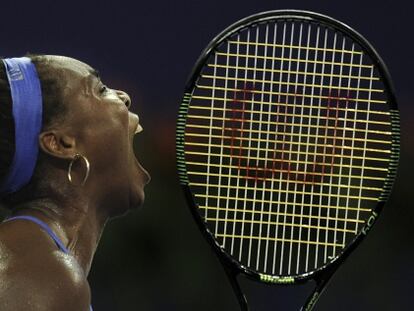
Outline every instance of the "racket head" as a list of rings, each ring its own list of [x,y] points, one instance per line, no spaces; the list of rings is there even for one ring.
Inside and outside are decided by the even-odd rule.
[[[177,122],[177,163],[180,181],[193,216],[207,239],[226,264],[254,279],[271,284],[292,284],[318,278],[319,274],[340,264],[362,240],[375,222],[390,193],[395,178],[399,155],[399,114],[390,75],[382,59],[367,40],[350,27],[327,16],[307,11],[291,10],[262,12],[234,23],[212,40],[197,61],[187,83]],[[254,259],[248,263],[245,252],[236,247],[235,239],[243,240],[244,229],[258,235],[258,230],[268,231],[261,246],[255,241],[252,253],[278,253],[282,248],[297,244],[297,259],[288,268],[279,262],[288,255],[272,257],[272,269]],[[315,256],[315,262],[302,263],[300,252],[310,248],[318,232],[322,237],[309,257]],[[230,219],[246,223],[247,230],[230,221],[226,229],[219,219]],[[357,134],[348,134],[348,111],[354,111],[351,122]],[[340,246],[332,242],[330,222],[335,221],[334,239],[344,241]],[[279,240],[278,223],[282,223],[288,234]],[[258,199],[245,194],[240,198],[238,193],[256,193],[266,188]],[[313,253],[322,245],[325,249],[323,259]],[[216,203],[213,208],[208,208],[208,190]],[[302,210],[316,205],[314,199],[321,207],[305,214]],[[237,215],[244,211],[252,216],[239,220]],[[308,237],[304,244],[297,236],[299,231]],[[292,200],[296,212],[288,212],[288,206]],[[299,137],[295,154],[292,137]],[[326,201],[324,192],[337,192]],[[260,130],[265,132],[265,137],[251,135]],[[256,110],[268,112],[260,117],[254,115]],[[271,214],[272,206],[281,206],[285,206]],[[356,222],[355,228],[348,230],[350,220]],[[255,148],[248,144],[254,139],[259,140]],[[317,30],[318,41],[309,43]],[[343,162],[348,156],[351,159],[347,169]],[[212,148],[221,149],[221,153],[212,155]],[[208,134],[193,127],[208,128]],[[376,173],[367,174],[370,180],[361,177],[371,170]],[[262,156],[268,164],[258,165]],[[342,228],[338,228],[339,219],[344,219]],[[264,140],[266,152],[260,155]],[[196,146],[207,148],[208,152],[198,150]],[[297,160],[295,171],[289,166]],[[360,175],[359,184],[355,179],[353,174]],[[322,145],[333,145],[329,151]],[[225,197],[238,197],[234,202]],[[280,150],[289,149],[281,157]],[[229,235],[234,241],[225,243]],[[294,216],[301,209],[302,217]],[[206,173],[198,167],[203,163]],[[379,156],[378,149],[387,151]],[[216,180],[216,190],[210,180]],[[260,223],[261,229],[255,228],[255,223]],[[269,231],[275,231],[275,236],[269,235]],[[279,244],[288,240],[288,246]],[[346,72],[345,63],[351,64]],[[257,165],[250,165],[252,158]],[[312,198],[307,198],[311,190]]]

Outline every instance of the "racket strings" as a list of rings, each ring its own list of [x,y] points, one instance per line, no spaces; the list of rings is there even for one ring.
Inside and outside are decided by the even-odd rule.
[[[261,24],[238,33],[219,47],[203,69],[189,104],[185,133],[185,150],[187,175],[202,217],[221,246],[244,265],[262,273],[282,275],[300,274],[321,267],[334,258],[355,236],[365,223],[377,201],[387,177],[391,141],[390,114],[383,87],[374,66],[361,50],[345,36],[330,29],[312,24],[288,21],[284,22]]]

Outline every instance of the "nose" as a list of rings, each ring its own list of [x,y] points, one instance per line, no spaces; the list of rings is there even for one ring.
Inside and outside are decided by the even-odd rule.
[[[131,99],[129,95],[125,92],[120,90],[117,90],[116,92],[118,96],[124,103],[128,109],[131,107]]]

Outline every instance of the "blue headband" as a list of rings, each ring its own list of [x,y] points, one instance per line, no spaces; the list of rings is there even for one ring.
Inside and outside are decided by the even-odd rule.
[[[16,192],[29,182],[32,177],[37,160],[39,147],[38,140],[42,123],[42,99],[40,82],[34,65],[28,57],[3,59],[11,91],[12,103],[12,107],[15,129],[15,151],[13,160],[7,176],[4,181],[0,186],[0,194],[6,194]]]

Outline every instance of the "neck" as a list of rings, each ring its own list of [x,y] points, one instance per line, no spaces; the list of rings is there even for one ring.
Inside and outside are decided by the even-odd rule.
[[[78,197],[76,198],[71,197],[70,200],[62,200],[40,199],[25,203],[13,208],[13,216],[27,215],[36,217],[48,224],[54,232],[61,240],[78,263],[83,270],[86,277],[89,273],[92,261],[105,225],[109,216],[100,215],[98,206],[91,203]]]

